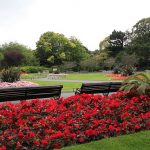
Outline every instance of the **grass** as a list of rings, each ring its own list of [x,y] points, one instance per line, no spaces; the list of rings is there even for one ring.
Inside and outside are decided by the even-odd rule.
[[[52,85],[61,85],[59,84],[63,85],[63,91],[66,92],[71,92],[76,88],[80,88],[82,83],[76,82],[60,82],[61,80],[90,80],[88,81],[95,80],[103,81],[106,80],[111,80],[111,77],[104,76],[106,75],[102,73],[75,73],[73,74],[68,74],[66,78],[59,79],[60,81],[48,81],[36,80],[36,79],[40,78],[44,78],[47,77],[48,74],[26,74],[21,76],[21,79],[34,79],[34,80],[30,80],[31,82],[38,83],[38,84],[43,86]]]
[[[46,78],[47,76],[48,75],[43,73],[41,74],[35,73],[32,73],[28,74],[23,74],[21,75],[21,79],[33,79],[42,78]]]
[[[58,79],[61,80],[97,80],[102,81],[107,80],[111,80],[111,77],[104,76],[106,75],[103,73],[74,73],[72,74],[68,74],[66,78]],[[40,74],[34,73],[36,74],[25,74],[21,75],[21,79],[30,79],[43,78],[47,77],[48,74]]]
[[[111,80],[111,77],[104,76],[106,75],[103,73],[75,73],[73,74],[68,74],[66,78],[68,80],[98,80],[102,81],[107,80]]]
[[[73,92],[73,89],[76,88],[80,88],[82,83],[74,82],[61,82],[57,81],[59,82],[55,81],[48,81],[34,80],[30,80],[31,82],[38,83],[38,84],[43,86],[56,85],[63,85],[63,89],[62,90],[66,92]]]
[[[133,134],[120,136],[112,138],[104,139],[97,141],[92,142],[84,144],[71,146],[62,148],[62,150],[149,150],[150,148],[150,131],[144,131],[137,133]]]

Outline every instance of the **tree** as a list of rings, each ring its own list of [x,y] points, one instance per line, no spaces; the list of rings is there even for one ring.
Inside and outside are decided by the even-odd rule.
[[[87,53],[87,50],[77,38],[73,37],[72,37],[69,39],[67,38],[62,34],[51,32],[47,32],[43,34],[42,34],[39,40],[36,45],[37,46],[36,51],[36,56],[39,60],[41,65],[51,65],[49,66],[58,65],[62,65],[64,61],[72,61],[77,63],[77,64],[86,57]]]
[[[109,52],[110,56],[115,57],[118,53],[124,49],[125,35],[125,33],[121,31],[118,31],[114,30],[111,35],[110,35],[108,40],[109,44],[108,44],[107,48]]]
[[[87,71],[93,71],[91,72],[98,70],[99,65],[97,60],[93,57],[92,57],[88,59],[86,59],[80,62],[81,69]]]
[[[8,64],[11,65],[11,63],[14,65],[33,65],[38,64],[38,63],[34,55],[34,52],[29,48],[28,48],[24,45],[20,44],[16,42],[9,42],[11,43],[6,43],[0,46],[0,50],[4,57],[3,62],[4,64]],[[16,58],[14,58],[10,57],[12,56]],[[10,61],[14,61],[14,62],[10,62]]]
[[[136,54],[139,58],[140,63],[140,67],[145,67],[149,68],[150,60],[150,18],[145,18],[139,21],[133,26],[132,31],[127,47],[129,53],[136,53]]]
[[[73,61],[77,63],[78,64],[83,60],[87,58],[88,58],[89,54],[89,53],[88,49],[84,46],[83,45],[77,38],[73,37],[72,38],[71,36],[70,41],[73,45],[69,50],[70,54],[70,61]]]
[[[71,47],[71,44],[69,40],[62,34],[51,32],[47,32],[43,34],[42,34],[39,40],[36,44],[36,49],[35,54],[38,59],[39,59],[40,65],[58,65],[62,64],[62,63],[66,58],[66,50],[65,48]]]
[[[100,41],[99,46],[99,50],[102,50],[100,51],[104,50],[108,50],[106,49],[110,46],[109,45],[110,36],[106,36],[108,37],[104,38],[104,40]]]

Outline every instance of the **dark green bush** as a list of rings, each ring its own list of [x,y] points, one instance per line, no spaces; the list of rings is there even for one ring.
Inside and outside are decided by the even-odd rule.
[[[136,70],[136,68],[132,66],[129,66],[125,65],[127,66],[122,66],[121,69],[121,74],[124,76],[129,76],[134,74]]]
[[[122,74],[120,75],[126,76],[133,75],[135,73],[136,69],[136,68],[130,65],[123,65],[120,64],[116,65],[113,69],[113,73],[118,74]]]
[[[1,78],[1,81],[4,82],[15,82],[20,80],[20,71],[16,68],[9,68],[7,69],[3,69],[0,74]]]
[[[35,73],[42,72],[46,70],[49,70],[47,71],[52,72],[52,68],[48,68],[40,66],[22,66],[24,67],[20,67],[21,72],[31,73]]]

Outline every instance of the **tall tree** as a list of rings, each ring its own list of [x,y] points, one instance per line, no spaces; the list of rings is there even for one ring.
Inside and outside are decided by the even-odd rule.
[[[139,21],[133,26],[132,31],[128,45],[128,50],[130,53],[134,53],[139,57],[140,65],[141,67],[145,67],[149,68],[150,60],[150,18],[145,18]]]
[[[69,39],[67,38],[62,34],[51,32],[47,32],[43,34],[42,34],[39,40],[36,45],[37,46],[36,51],[36,56],[39,60],[41,65],[48,65],[52,66],[55,65],[59,65],[63,64],[64,61],[72,61],[77,63],[78,64],[85,56],[86,58],[87,50],[77,38],[73,37],[72,37]]]
[[[70,39],[71,43],[75,46],[72,46],[70,49],[70,59],[78,64],[81,63],[79,62],[85,59],[88,58],[89,54],[89,53],[88,49],[84,46],[83,45],[76,37],[71,37]]]
[[[36,56],[39,60],[41,65],[58,65],[62,64],[62,60],[63,61],[66,59],[65,48],[70,46],[71,44],[69,40],[62,34],[51,32],[47,32],[43,34],[42,34],[39,40],[36,44],[36,48],[37,47],[35,52]]]
[[[37,64],[37,61],[34,55],[34,52],[29,48],[24,45],[20,44],[16,42],[9,42],[11,43],[6,43],[0,46],[0,50],[3,55],[4,55],[3,62],[5,64],[10,64],[10,65],[14,63],[19,65],[33,65]]]
[[[107,47],[110,54],[110,56],[115,57],[118,53],[122,51],[124,47],[125,35],[125,33],[121,31],[118,31],[114,30],[110,36],[109,37],[108,43],[109,41],[108,47]]]

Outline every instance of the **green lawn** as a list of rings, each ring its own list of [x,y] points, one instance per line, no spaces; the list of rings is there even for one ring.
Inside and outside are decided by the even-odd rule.
[[[111,77],[104,76],[106,75],[103,73],[75,73],[73,74],[68,74],[66,78],[66,79],[71,80],[102,80],[100,81],[107,80],[111,80]]]
[[[66,92],[73,92],[73,88],[80,88],[82,83],[74,82],[62,82],[52,81],[48,81],[34,80],[30,80],[31,82],[38,83],[38,84],[43,86],[56,85],[63,85],[63,89],[62,90]]]
[[[85,144],[78,145],[62,148],[62,150],[150,150],[150,131],[144,131],[137,133],[133,134],[120,136],[112,138],[104,139],[98,141],[92,142]]]
[[[21,79],[35,79],[30,81],[33,82],[38,83],[38,84],[43,86],[50,85],[58,85],[62,84],[63,86],[63,91],[72,92],[74,88],[80,88],[82,83],[77,82],[58,82],[54,80],[55,81],[48,81],[36,80],[36,78],[42,78],[47,77],[47,74],[26,74],[28,75],[23,75],[22,74]],[[104,76],[106,75],[102,73],[75,73],[73,74],[68,74],[66,78],[60,79],[59,79],[60,81],[63,80],[90,80],[88,81],[94,80],[98,80],[100,81],[109,80],[110,82],[111,78],[111,77]]]
[[[42,74],[35,73],[31,73],[29,74],[23,74],[21,75],[21,79],[31,79],[42,78],[46,78],[48,74],[40,73]]]
[[[98,80],[102,81],[107,80],[111,80],[111,77],[104,76],[106,75],[103,73],[74,73],[72,74],[68,74],[66,78],[58,79],[61,80]],[[21,79],[29,79],[42,78],[47,77],[48,74],[40,74],[34,73],[36,74],[29,74],[21,75]]]

